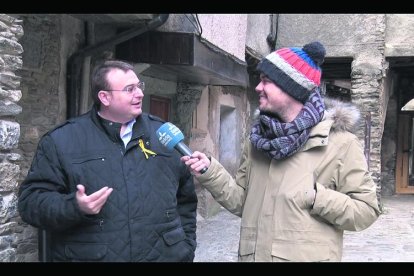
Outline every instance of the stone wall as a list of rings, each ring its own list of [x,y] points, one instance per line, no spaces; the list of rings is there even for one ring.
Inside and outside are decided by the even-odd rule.
[[[22,55],[23,65],[19,72],[21,78],[21,97],[20,104],[23,111],[15,117],[20,124],[21,132],[19,143],[19,150],[21,157],[19,162],[20,168],[19,183],[21,183],[26,175],[31,163],[40,137],[66,119],[66,62],[69,56],[83,44],[84,36],[82,32],[83,25],[79,21],[67,15],[40,14],[20,15],[24,32],[20,42],[24,50]],[[37,261],[38,240],[37,229],[26,224],[22,224],[22,231],[16,257],[19,261]]]
[[[19,161],[22,157],[17,151],[20,134],[20,126],[15,117],[22,112],[22,108],[17,104],[21,98],[20,83],[20,78],[16,72],[22,67],[22,56],[23,48],[19,42],[23,34],[22,21],[17,18],[4,14],[0,14],[0,261],[7,262],[17,261],[16,252],[19,245],[18,235],[23,232],[23,228],[19,225],[17,210],[17,198],[18,180],[20,172]]]
[[[21,135],[19,143],[19,148],[21,152],[22,158],[20,162],[21,172],[19,182],[20,184],[26,175],[37,147],[38,142],[42,135],[59,123],[59,111],[60,107],[59,92],[60,56],[61,30],[60,17],[57,15],[26,15],[21,17],[25,34],[21,39],[21,43],[24,49],[23,58],[23,66],[20,72],[22,78],[21,83],[22,98],[20,103],[24,111],[16,117],[21,127]],[[37,229],[26,224],[23,224],[24,230],[17,252],[18,258],[22,261],[37,261],[37,250],[38,244]]]
[[[356,103],[359,107],[363,116],[370,114],[371,120],[370,141],[370,158],[369,163],[373,178],[377,186],[377,195],[379,200],[381,196],[381,144],[385,120],[384,110],[387,108],[385,103],[389,101],[384,95],[386,70],[387,68],[384,51],[385,47],[385,27],[386,19],[385,15],[379,15],[375,16],[368,16],[364,19],[367,26],[376,26],[371,32],[367,39],[368,44],[364,46],[359,53],[355,55],[351,70],[352,98],[352,102]],[[357,135],[362,141],[364,140],[365,130],[362,125],[358,130]]]

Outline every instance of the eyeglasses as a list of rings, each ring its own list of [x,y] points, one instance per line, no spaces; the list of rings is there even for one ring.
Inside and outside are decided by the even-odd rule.
[[[130,94],[137,91],[139,89],[143,92],[145,89],[145,82],[140,82],[137,84],[135,84],[127,86],[124,89],[120,90],[104,90],[107,91],[118,91],[125,92]]]

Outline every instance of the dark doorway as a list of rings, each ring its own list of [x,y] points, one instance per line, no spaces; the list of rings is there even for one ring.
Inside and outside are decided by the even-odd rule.
[[[150,98],[150,114],[154,115],[159,117],[165,121],[170,121],[170,117],[171,99],[164,97],[157,96],[151,95]]]

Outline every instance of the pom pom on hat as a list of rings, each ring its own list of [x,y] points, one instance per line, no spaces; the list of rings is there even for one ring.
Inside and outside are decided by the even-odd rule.
[[[271,53],[261,60],[257,67],[257,69],[263,73],[285,92],[300,102],[305,103],[313,89],[320,85],[321,73],[321,69],[319,66],[323,63],[326,51],[323,45],[319,42],[312,42],[305,45],[301,48],[292,47],[290,48],[283,48]]]
[[[313,59],[313,61],[319,66],[323,64],[324,58],[326,54],[326,51],[323,45],[319,42],[314,42],[304,45],[303,50],[304,51],[308,54],[309,57]]]

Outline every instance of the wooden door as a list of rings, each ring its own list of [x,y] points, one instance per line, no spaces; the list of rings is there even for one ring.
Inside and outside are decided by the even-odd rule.
[[[414,194],[414,113],[406,113],[404,114],[400,114],[398,118],[398,130],[397,153],[396,176],[396,194]]]
[[[170,113],[171,101],[169,98],[151,95],[150,98],[150,114],[157,116],[166,121],[170,121]]]

